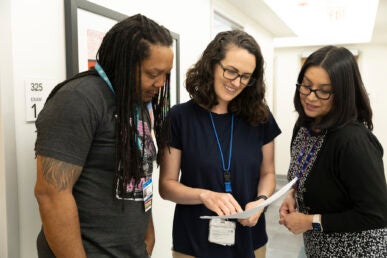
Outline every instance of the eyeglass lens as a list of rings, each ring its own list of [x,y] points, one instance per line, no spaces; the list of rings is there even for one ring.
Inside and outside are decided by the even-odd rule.
[[[331,95],[331,92],[319,89],[314,89],[314,90],[309,86],[304,85],[300,84],[298,84],[296,85],[300,93],[304,95],[309,95],[313,92],[314,92],[317,98],[325,100],[329,99]]]

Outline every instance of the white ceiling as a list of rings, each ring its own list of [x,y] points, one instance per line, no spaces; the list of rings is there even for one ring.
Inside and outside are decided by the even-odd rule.
[[[227,0],[233,5],[258,23],[270,33],[274,36],[274,43],[276,47],[315,45],[368,43],[368,42],[379,43],[387,43],[387,0],[276,0]],[[278,6],[271,7],[267,4],[273,4]],[[356,9],[356,4],[361,7]]]
[[[372,42],[377,43],[382,43],[387,44],[387,0],[379,0],[378,10],[377,11],[374,29],[372,38]]]

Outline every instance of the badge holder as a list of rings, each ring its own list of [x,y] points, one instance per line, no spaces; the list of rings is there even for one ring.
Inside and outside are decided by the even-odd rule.
[[[231,246],[235,244],[235,233],[236,223],[231,221],[226,220],[217,218],[214,218],[210,220],[209,227],[209,236],[208,238],[209,242],[222,245],[225,246]]]
[[[143,185],[143,192],[144,208],[145,212],[146,212],[151,209],[152,205],[153,191],[153,187],[152,178],[149,178]]]

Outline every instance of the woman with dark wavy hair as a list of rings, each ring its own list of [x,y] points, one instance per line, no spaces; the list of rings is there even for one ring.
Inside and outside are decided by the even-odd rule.
[[[147,258],[152,252],[155,240],[151,209],[149,203],[151,197],[149,189],[152,181],[153,163],[156,158],[156,149],[151,133],[154,124],[157,140],[161,126],[164,120],[168,106],[169,78],[173,63],[172,36],[167,29],[141,14],[138,14],[127,18],[113,26],[104,37],[97,54],[97,64],[93,68],[59,84],[51,93],[36,122],[37,136],[35,149],[37,157],[37,178],[35,190],[43,226],[37,240],[38,256],[43,258],[52,257],[116,257]]]
[[[298,77],[294,99],[295,108],[299,116],[294,128],[291,146],[291,161],[287,179],[298,178],[295,188],[289,192],[280,209],[280,223],[296,234],[303,233],[305,250],[308,257],[387,257],[387,197],[386,182],[382,158],[383,149],[377,138],[371,132],[373,128],[372,115],[369,98],[363,83],[356,60],[349,50],[343,47],[327,46],[317,50],[309,56],[302,67]]]
[[[199,219],[204,215],[230,215],[255,206],[262,202],[273,193],[275,186],[274,151],[274,138],[280,134],[280,130],[269,110],[264,97],[265,91],[263,66],[264,62],[260,48],[252,36],[242,31],[234,30],[219,33],[209,44],[196,64],[187,72],[186,87],[192,99],[185,103],[173,106],[165,122],[159,186],[161,196],[176,203],[173,227],[173,257],[230,258],[242,257],[246,258],[257,257],[265,257],[265,246],[268,240],[265,228],[263,209],[248,218],[237,221],[211,220]]]

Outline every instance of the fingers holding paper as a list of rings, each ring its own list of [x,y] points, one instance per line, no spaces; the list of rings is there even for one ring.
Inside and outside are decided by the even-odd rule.
[[[206,191],[202,193],[201,192],[200,198],[203,204],[209,209],[213,211],[219,216],[231,215],[237,213],[241,212],[243,211],[239,204],[238,203],[231,194],[227,193],[222,193],[210,191]]]
[[[259,218],[263,212],[264,208],[260,209],[249,217],[244,219],[238,219],[239,223],[244,226],[252,227],[255,226],[258,221]],[[263,199],[260,200],[251,202],[246,204],[245,209],[246,211],[251,209],[255,207],[264,201]]]

